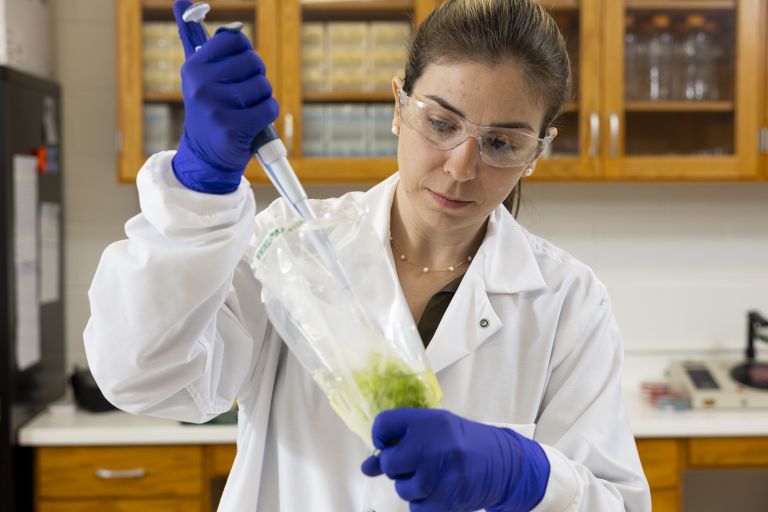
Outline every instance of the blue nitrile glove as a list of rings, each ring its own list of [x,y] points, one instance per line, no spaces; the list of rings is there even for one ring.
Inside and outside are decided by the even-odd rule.
[[[381,412],[375,419],[372,429],[373,444],[382,451],[379,456],[371,456],[363,462],[361,469],[367,476],[376,476],[383,473],[395,481],[395,488],[400,497],[410,502],[410,512],[466,512],[486,509],[499,512],[528,511],[537,505],[544,496],[550,471],[550,464],[541,446],[510,429],[495,427],[464,419],[444,410],[404,408]]]
[[[186,58],[181,70],[185,115],[184,132],[172,164],[175,175],[187,188],[205,193],[226,194],[237,189],[246,166],[252,155],[251,145],[255,136],[277,118],[278,105],[272,96],[272,87],[265,75],[265,66],[253,49],[246,36],[239,31],[222,30],[213,36],[195,53],[195,42],[203,40],[203,30],[200,24],[183,22],[182,13],[193,3],[188,0],[176,0],[173,7]]]

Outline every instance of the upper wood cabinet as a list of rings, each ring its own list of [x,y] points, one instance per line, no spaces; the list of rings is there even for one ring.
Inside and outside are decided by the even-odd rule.
[[[281,5],[281,36],[280,40],[282,85],[281,94],[282,133],[290,154],[292,164],[302,182],[326,183],[339,182],[378,182],[398,169],[394,154],[396,141],[390,130],[395,101],[389,83],[402,66],[406,39],[412,23],[420,23],[436,6],[436,0],[380,0],[336,2],[302,2],[298,0],[282,0]]]
[[[115,0],[116,10],[117,86],[117,123],[118,180],[132,183],[148,155],[159,149],[173,149],[177,145],[183,119],[183,105],[180,89],[179,72],[183,57],[172,10],[173,0]],[[268,69],[268,75],[279,101],[281,75],[279,71],[277,18],[279,0],[214,0],[205,24],[211,29],[222,23],[241,20],[245,25],[245,30]],[[250,176],[259,178],[262,174],[253,160],[247,169]]]
[[[601,147],[605,178],[639,180],[739,180],[760,178],[758,136],[761,120],[762,92],[760,88],[762,9],[760,0],[673,0],[661,1],[639,0],[605,1],[603,46],[604,91],[602,107],[603,125]]]
[[[767,7],[759,0],[548,0],[542,3],[551,11],[566,38],[574,76],[574,97],[556,123],[560,134],[532,177],[538,181],[636,180],[653,181],[751,180],[767,176],[768,158],[761,157],[758,143],[761,125],[768,124],[765,76],[768,58],[764,49]],[[296,0],[214,0],[209,18],[213,23],[237,20],[250,22],[252,41],[265,62],[282,112],[276,125],[289,150],[291,163],[304,183],[375,183],[397,169],[393,137],[389,132],[394,101],[389,83],[399,58],[404,55],[404,38],[411,22],[420,23],[441,0],[304,1]],[[182,61],[169,0],[117,0],[119,179],[131,183],[147,155],[158,149],[176,147],[183,115],[183,105],[176,78]],[[268,182],[254,160],[245,174],[254,183]]]

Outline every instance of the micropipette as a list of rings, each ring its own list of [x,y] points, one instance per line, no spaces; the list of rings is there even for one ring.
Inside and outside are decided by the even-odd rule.
[[[252,149],[254,154],[270,180],[281,196],[287,200],[295,212],[304,220],[311,220],[317,218],[309,203],[306,193],[287,159],[287,151],[273,124],[271,124],[257,135],[253,142]],[[210,12],[211,6],[204,2],[198,2],[186,9],[182,16],[183,21],[198,23],[203,30],[202,40],[193,41],[196,52],[209,37],[209,33],[204,22],[206,15]],[[217,32],[224,30],[236,32],[242,30],[243,24],[239,22],[234,22],[220,27]]]
[[[303,220],[311,220],[316,219],[316,215],[310,204],[306,193],[287,159],[287,150],[272,123],[255,137],[252,146],[253,153],[273,185],[279,193],[290,205],[296,214]],[[308,233],[318,251],[318,255],[325,265],[336,277],[346,290],[351,291],[349,279],[339,263],[332,245],[326,235],[321,231],[310,230]],[[182,15],[182,21],[198,23],[202,29],[202,40],[192,41],[197,52],[209,37],[209,33],[205,25],[204,21],[211,8],[207,3],[197,2],[186,9]],[[218,28],[217,33],[221,31],[229,31],[236,32],[242,30],[243,24],[239,22],[233,22]]]

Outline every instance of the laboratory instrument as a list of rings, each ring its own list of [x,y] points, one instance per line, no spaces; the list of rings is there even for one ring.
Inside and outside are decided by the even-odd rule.
[[[768,363],[759,362],[755,360],[754,342],[756,339],[768,342],[768,330],[760,332],[768,327],[768,320],[755,311],[749,311],[747,317],[748,324],[747,335],[746,362],[738,363],[726,360],[676,361],[670,367],[671,388],[675,391],[683,392],[689,396],[693,407],[712,408],[768,408]]]
[[[755,350],[754,346],[755,340],[768,341],[768,320],[755,311],[749,311],[747,317],[747,346],[745,352],[745,357],[746,361],[734,367],[731,371],[731,376],[738,382],[747,386],[763,390],[768,390],[768,363],[763,363],[755,361]],[[761,333],[761,329],[767,330]]]
[[[689,397],[693,408],[768,408],[768,391],[756,389],[746,386],[734,380],[730,374],[734,362],[727,360],[707,359],[709,360],[694,360],[676,361],[671,364],[669,370],[670,384],[673,391],[681,392]]]

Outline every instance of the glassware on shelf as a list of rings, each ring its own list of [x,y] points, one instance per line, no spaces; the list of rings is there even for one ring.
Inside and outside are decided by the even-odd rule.
[[[146,22],[142,28],[142,50],[144,90],[148,92],[160,92],[165,93],[180,91],[180,76],[178,71],[184,59],[183,49],[178,42],[177,24],[168,22]]]
[[[394,102],[386,103],[306,103],[302,109],[302,152],[305,157],[391,157],[396,155],[397,143],[398,139],[390,132],[394,113]]]
[[[310,92],[323,92],[327,90],[329,82],[327,74],[328,70],[326,42],[327,41],[326,28],[326,24],[321,22],[305,22],[302,26],[301,34],[302,48],[301,58],[302,62],[301,74],[302,78],[302,84],[305,91]]]
[[[709,82],[709,90],[708,99],[714,101],[721,100],[720,83],[720,78],[721,62],[724,52],[723,48],[719,42],[718,35],[721,30],[716,20],[708,20],[705,26],[705,31],[708,36],[710,45],[709,47],[710,73],[708,76]]]
[[[327,24],[328,77],[330,89],[334,91],[359,92],[365,91],[368,77],[367,65],[368,51],[368,22],[352,22],[334,21]]]
[[[650,85],[649,77],[649,44],[651,32],[651,22],[646,18],[627,16],[625,23],[625,98],[630,101],[648,100]]]
[[[685,44],[687,40],[689,32],[689,26],[686,18],[680,17],[674,17],[672,23],[672,28],[673,46],[670,79],[670,92],[669,99],[675,101],[685,100],[685,85],[686,67]]]
[[[671,20],[669,15],[654,15],[651,22],[653,29],[648,46],[649,70],[649,85],[648,96],[651,101],[666,101],[670,99],[673,67],[674,40],[671,31]]]
[[[626,16],[625,21],[625,44],[624,73],[625,97],[629,100],[636,100],[640,95],[638,89],[639,49],[638,32],[634,31],[635,20],[633,16]]]
[[[706,19],[701,15],[689,15],[687,20],[688,32],[684,45],[685,65],[684,98],[690,101],[701,101],[710,98],[709,90],[713,75],[711,41],[705,29]]]
[[[406,42],[410,35],[410,25],[406,22],[393,22],[383,21],[361,22],[330,21],[326,22],[305,22],[302,27],[302,84],[305,92],[340,92],[344,93],[385,92],[391,90],[391,80],[395,75],[402,76],[405,57]]]
[[[169,104],[163,103],[149,103],[143,105],[143,141],[144,155],[148,156],[164,150],[172,149],[173,145],[173,132],[171,108]]]
[[[553,17],[566,43],[566,49],[571,67],[573,90],[577,96],[580,79],[580,69],[579,54],[580,50],[579,37],[579,26],[578,19],[569,13],[563,12],[554,12]]]

